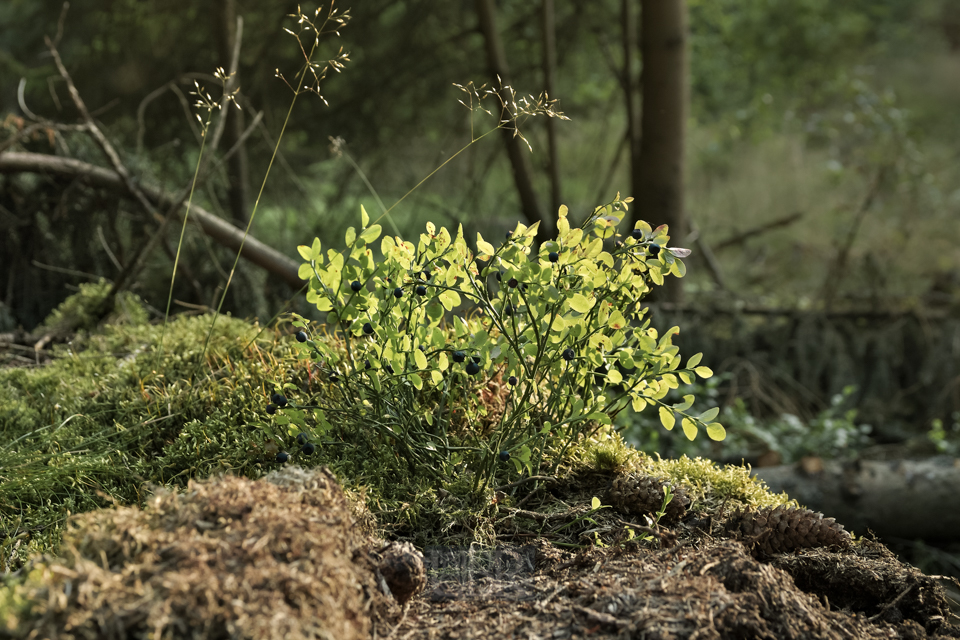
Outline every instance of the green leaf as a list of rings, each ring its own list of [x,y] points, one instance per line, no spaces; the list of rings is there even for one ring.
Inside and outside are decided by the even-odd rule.
[[[659,414],[661,422],[665,429],[672,430],[675,424],[675,419],[673,411],[663,406],[659,406]]]
[[[713,376],[713,371],[709,367],[703,366],[697,366],[694,370],[697,375],[702,378],[709,378]]]
[[[361,225],[364,229],[368,226],[369,222],[369,216],[364,207],[361,203]]]
[[[718,407],[714,407],[702,413],[699,417],[700,420],[706,423],[708,423],[715,419],[719,413],[720,409]]]
[[[591,507],[593,511],[598,510],[601,506],[601,502],[599,498],[597,497],[593,497],[591,503]]]
[[[351,226],[346,230],[345,235],[345,243],[348,247],[352,247],[356,239],[356,232],[355,228]]]
[[[690,357],[686,365],[685,369],[691,369],[698,365],[702,358],[703,353],[698,353],[691,357]]]
[[[712,423],[708,424],[706,428],[708,437],[712,440],[716,441],[720,441],[724,440],[726,435],[724,427],[719,423]]]
[[[313,259],[313,254],[311,248],[305,245],[299,245],[297,248],[298,252],[303,259],[309,261]]]
[[[638,413],[644,410],[647,404],[645,400],[641,397],[637,396],[632,399],[631,404],[634,411]]]
[[[682,423],[682,427],[684,434],[689,440],[693,441],[695,438],[698,432],[696,425],[693,421],[688,418],[683,418]]]
[[[443,377],[439,370],[435,369],[430,372],[432,382],[437,386],[441,385],[443,381]]]
[[[313,267],[309,264],[305,263],[300,265],[298,269],[298,276],[303,280],[309,280],[313,274]],[[298,248],[306,248],[302,246]]]
[[[371,243],[377,239],[381,235],[382,229],[381,225],[375,224],[363,230],[360,236],[367,244]]]
[[[417,390],[421,390],[423,386],[423,382],[421,377],[415,373],[410,373],[406,376],[408,381],[410,381]]]

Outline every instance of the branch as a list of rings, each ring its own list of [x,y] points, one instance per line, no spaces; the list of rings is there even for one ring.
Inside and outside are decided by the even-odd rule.
[[[786,216],[773,221],[753,228],[722,241],[713,246],[714,253],[722,250],[741,245],[747,240],[755,236],[760,235],[768,231],[789,225],[797,221],[804,215],[803,212],[795,212]]]
[[[0,173],[27,173],[50,174],[73,178],[81,178],[88,184],[123,194],[130,194],[118,172],[74,159],[44,154],[21,152],[0,152]],[[241,252],[241,256],[280,278],[293,288],[298,289],[305,284],[298,276],[299,263],[252,237],[248,236]],[[195,204],[191,208],[191,219],[198,223],[204,233],[219,244],[234,251],[239,251],[244,232]],[[141,189],[144,196],[161,208],[169,208],[176,202],[159,188],[143,185]],[[161,221],[163,217],[155,213],[155,219]],[[182,215],[178,209],[177,215]]]

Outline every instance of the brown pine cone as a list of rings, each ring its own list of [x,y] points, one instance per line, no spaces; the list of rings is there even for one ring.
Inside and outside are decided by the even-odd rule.
[[[665,487],[669,485],[674,497],[667,506],[663,518],[664,522],[675,522],[683,516],[691,501],[682,487],[675,486],[671,483],[655,477],[628,474],[615,476],[608,493],[608,502],[621,513],[632,515],[657,514],[663,505]]]
[[[824,518],[822,513],[792,507],[780,506],[775,508],[749,509],[735,513],[726,526],[728,531],[739,533],[755,551],[765,555],[787,552],[801,548],[828,546],[849,547],[851,540],[850,534],[832,518]]]
[[[395,542],[389,544],[379,551],[380,561],[378,568],[394,598],[402,606],[417,593],[422,590],[426,583],[426,574],[422,554],[409,542]]]

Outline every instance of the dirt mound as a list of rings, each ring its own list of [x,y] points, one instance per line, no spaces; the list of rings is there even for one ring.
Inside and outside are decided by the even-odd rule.
[[[371,542],[357,527],[351,506],[331,474],[325,471],[307,472],[293,468],[269,475],[266,482],[228,476],[201,483],[191,482],[185,494],[159,491],[144,511],[132,508],[98,511],[76,517],[64,539],[63,558],[37,563],[17,595],[36,604],[16,624],[15,637],[57,638],[162,638],[339,639],[370,638],[376,623],[391,606],[377,571],[377,557],[370,552]]]
[[[771,558],[773,563],[761,561],[740,541],[712,539],[652,552],[635,547],[595,549],[573,556],[542,545],[537,551],[538,570],[523,572],[524,561],[502,564],[507,552],[492,554],[485,567],[469,570],[470,560],[457,564],[451,550],[426,554],[428,561],[442,555],[444,567],[459,566],[460,572],[437,571],[424,597],[418,600],[394,634],[399,637],[428,637],[432,639],[511,638],[563,638],[726,639],[731,638],[804,639],[960,637],[960,628],[946,624],[949,613],[942,589],[934,581],[889,555],[878,558],[879,545],[866,543],[841,553],[815,549]],[[515,558],[530,557],[528,546],[512,553]]]

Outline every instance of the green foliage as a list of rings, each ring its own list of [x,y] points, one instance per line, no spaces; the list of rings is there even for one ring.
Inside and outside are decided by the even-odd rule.
[[[336,403],[317,407],[292,407],[274,421],[307,429],[305,410],[314,409],[317,429],[328,433],[334,420],[373,430],[382,441],[396,442],[411,467],[421,466],[437,475],[451,472],[443,466],[465,463],[483,483],[493,475],[501,452],[507,451],[516,471],[535,475],[553,457],[559,461],[569,446],[629,406],[637,411],[656,405],[663,425],[669,431],[679,422],[686,437],[692,440],[702,428],[715,440],[724,438],[724,428],[714,421],[719,409],[689,414],[693,395],[671,405],[662,401],[671,389],[713,373],[694,356],[684,366],[671,339],[677,327],[660,335],[645,319],[641,299],[667,275],[684,276],[683,249],[667,248],[667,227],[652,228],[642,222],[625,238],[615,232],[631,199],[618,199],[595,210],[579,228],[570,226],[565,206],[559,212],[558,237],[533,250],[537,228],[519,224],[497,248],[478,234],[474,252],[459,229],[456,237],[429,222],[417,244],[388,236],[381,240],[382,261],[376,262],[371,246],[382,233],[362,210],[360,231],[351,227],[345,234],[346,252],[323,251],[319,238],[298,248],[304,259],[300,276],[311,281],[307,299],[325,313],[335,341],[307,341],[302,348],[318,360],[340,393]],[[485,429],[457,430],[462,424],[455,412],[495,381],[503,410]]]
[[[939,419],[934,419],[927,434],[928,440],[933,443],[938,453],[954,456],[960,455],[960,412],[953,412],[951,415],[951,424],[945,425],[943,420]]]
[[[44,321],[41,326],[48,330],[55,330],[64,326],[69,330],[89,330],[94,328],[96,320],[93,314],[112,286],[102,279],[95,283],[84,283],[79,285],[79,292],[66,298]],[[108,320],[113,323],[143,324],[148,320],[148,314],[137,296],[131,292],[123,291],[116,296],[114,303],[114,310]]]

